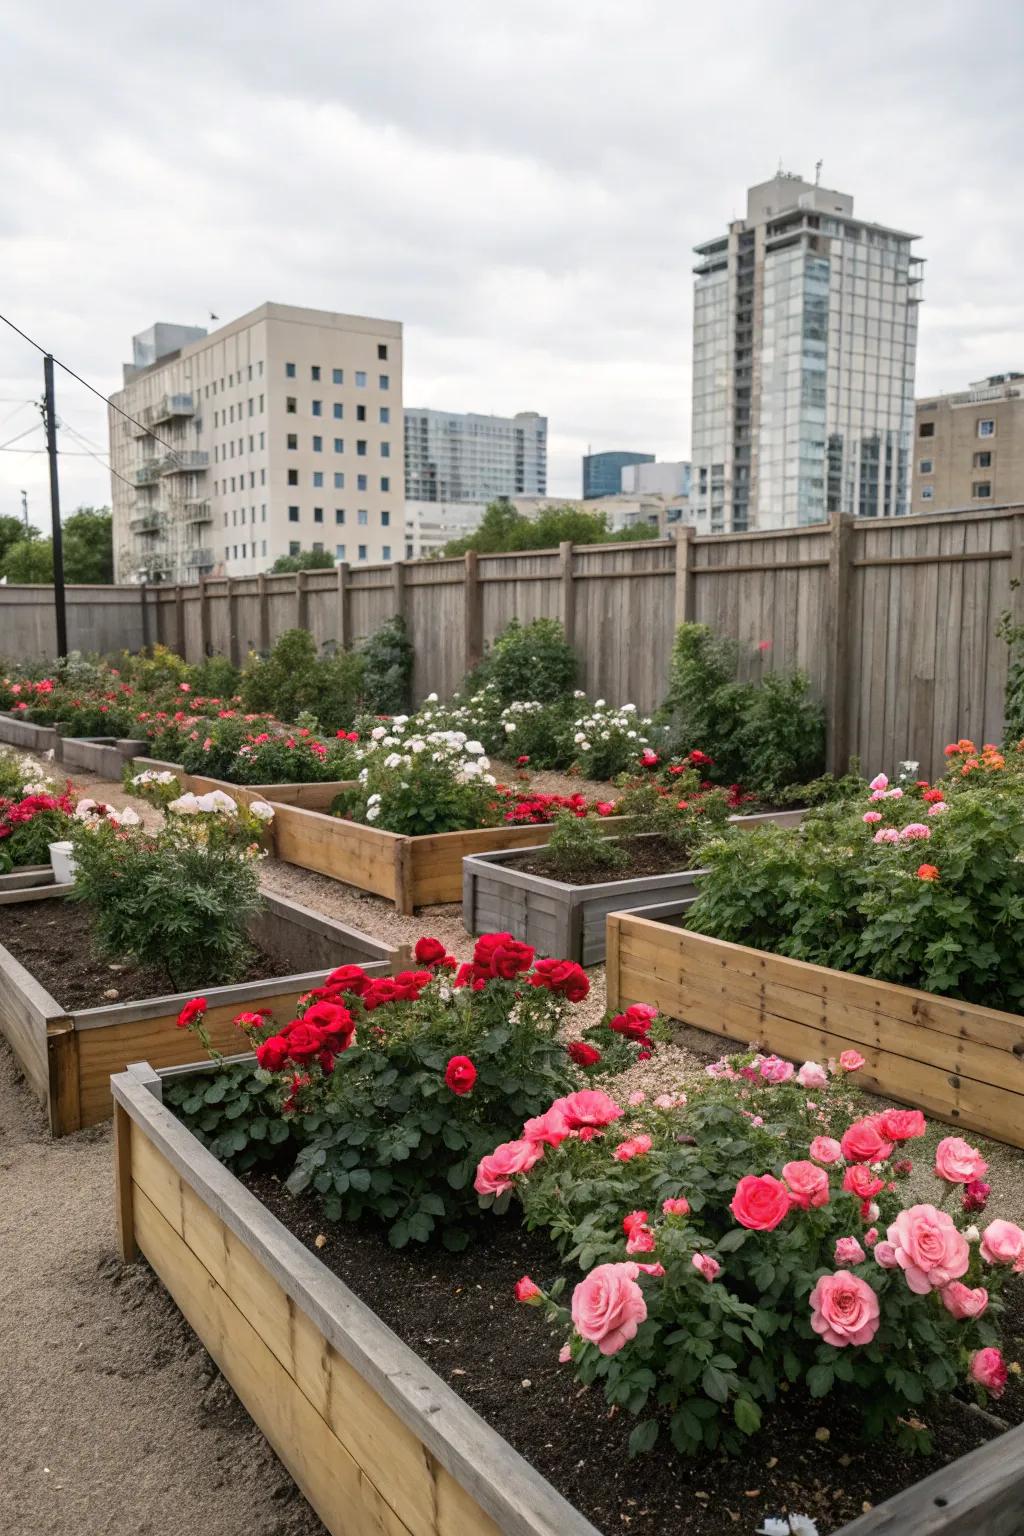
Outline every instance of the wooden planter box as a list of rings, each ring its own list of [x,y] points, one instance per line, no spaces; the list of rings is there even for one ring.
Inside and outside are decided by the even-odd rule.
[[[250,937],[271,955],[295,966],[293,975],[220,987],[197,987],[190,992],[67,1011],[0,942],[0,1031],[7,1039],[30,1085],[47,1109],[51,1134],[61,1136],[110,1117],[109,1076],[143,1055],[163,1066],[192,1060],[196,1048],[187,1031],[176,1029],[176,1016],[189,997],[202,993],[210,1004],[206,1020],[214,1044],[224,1052],[238,1046],[238,1033],[231,1021],[240,1012],[272,1007],[279,1016],[292,1010],[299,996],[321,982],[326,971],[344,963],[360,963],[373,973],[388,973],[406,963],[407,950],[389,947],[340,922],[322,916],[284,898],[266,894],[262,911],[250,922]],[[51,885],[47,889],[12,892],[7,902],[63,898],[72,887]]]
[[[276,857],[392,900],[400,913],[411,914],[416,907],[462,901],[463,892],[462,861],[469,855],[507,849],[523,849],[547,843],[553,824],[495,827],[429,835],[407,836],[295,807],[275,804],[274,834]],[[623,818],[606,818],[601,825],[609,834],[621,829]]]
[[[117,782],[121,781],[124,764],[146,746],[146,742],[135,739],[122,739],[114,737],[73,737],[58,735],[54,758],[68,768],[88,772],[98,777]]]
[[[183,792],[190,791],[198,795],[218,790],[228,794],[239,803],[247,805],[253,800],[264,800],[278,804],[295,805],[314,811],[328,810],[337,796],[344,790],[352,787],[353,781],[330,781],[311,783],[291,783],[252,785],[242,785],[202,775],[186,773],[180,765],[136,756],[134,767],[139,772],[146,770],[171,771],[178,777]]]
[[[8,712],[0,712],[0,743],[14,746],[30,752],[43,753],[57,748],[58,734],[55,727],[35,725]]]
[[[332,1536],[600,1536],[596,1529],[490,1427],[211,1155],[160,1100],[162,1075],[140,1063],[113,1079],[119,1245],[125,1263],[143,1253]],[[1015,1536],[1024,1506],[1024,1429],[1016,1429],[905,1491],[847,1526],[836,1536]]]
[[[513,864],[522,852],[541,852],[540,848],[476,854],[463,859],[463,924],[470,936],[486,932],[510,932],[516,939],[534,946],[539,955],[570,959],[586,967],[601,963],[605,958],[606,922],[608,914],[660,901],[689,903],[696,899],[695,883],[703,871],[689,870],[578,885],[524,871]]]
[[[608,1006],[618,1008],[636,1000],[654,1004],[670,1017],[745,1044],[756,1040],[766,1048],[795,1060],[833,1058],[849,1047],[862,1052],[867,1064],[857,1074],[857,1085],[928,1111],[948,1122],[1018,1147],[1024,1146],[1024,1017],[706,937],[638,913],[622,913],[608,917]]]
[[[24,901],[26,891],[32,890],[35,900],[52,893],[47,888],[54,888],[54,876],[51,864],[21,866],[8,873],[0,876],[0,904]]]

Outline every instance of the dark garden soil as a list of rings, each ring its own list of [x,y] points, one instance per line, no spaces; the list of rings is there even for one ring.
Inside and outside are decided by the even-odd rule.
[[[507,865],[531,874],[573,885],[582,886],[683,871],[693,866],[694,857],[652,836],[634,839],[618,838],[617,845],[626,856],[624,863],[616,867],[577,861],[571,871],[552,868],[552,862],[541,852],[534,852],[505,861]]]
[[[91,914],[85,905],[57,899],[0,906],[0,941],[64,1009],[100,1007],[118,1003],[139,1001],[189,989],[174,986],[162,968],[109,959],[101,954],[94,933]],[[295,964],[279,961],[253,946],[250,961],[243,974],[230,978],[235,982],[287,976],[294,972]]]
[[[936,1452],[929,1458],[904,1454],[888,1439],[870,1442],[863,1439],[859,1418],[837,1397],[814,1402],[795,1392],[774,1409],[742,1459],[711,1454],[692,1462],[672,1452],[665,1432],[652,1454],[630,1461],[626,1444],[634,1419],[607,1404],[598,1385],[583,1388],[556,1358],[564,1336],[550,1328],[539,1311],[513,1301],[513,1283],[526,1272],[546,1288],[561,1270],[559,1258],[542,1234],[528,1234],[511,1221],[480,1222],[468,1251],[455,1255],[438,1248],[393,1251],[378,1228],[327,1225],[308,1199],[295,1200],[270,1173],[251,1173],[244,1180],[273,1213],[606,1536],[724,1536],[754,1531],[766,1517],[798,1512],[812,1517],[822,1536],[999,1433],[1001,1426],[955,1400],[920,1415],[933,1432]],[[1024,1417],[1024,1397],[1017,1377],[995,1410],[1011,1424]],[[1019,1303],[1006,1343],[1007,1359],[1019,1358],[1024,1343],[1024,1304]]]

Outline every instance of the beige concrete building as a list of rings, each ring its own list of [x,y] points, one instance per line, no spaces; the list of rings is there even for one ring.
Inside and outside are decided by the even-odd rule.
[[[319,549],[354,565],[403,557],[404,475],[402,384],[402,325],[397,322],[268,303],[209,334],[198,328],[158,325],[134,338],[132,363],[124,365],[124,387],[112,399],[109,421],[116,580],[189,583],[204,574],[248,575],[267,571],[278,556]]]
[[[691,522],[689,497],[625,493],[620,495],[588,499],[552,496],[517,496],[504,498],[524,517],[536,519],[544,510],[569,508],[573,510],[605,514],[609,528],[618,531],[640,525],[649,528],[651,539],[670,536],[679,524]],[[417,559],[439,554],[448,542],[471,535],[479,526],[488,507],[486,501],[464,502],[427,501],[408,499],[405,504],[405,559]]]
[[[966,391],[916,401],[912,511],[916,513],[958,510],[996,505],[1017,504],[1024,500],[1024,374],[1012,372],[993,376],[971,384]]]

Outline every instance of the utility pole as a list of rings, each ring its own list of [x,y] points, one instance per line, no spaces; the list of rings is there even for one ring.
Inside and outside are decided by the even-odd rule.
[[[28,502],[27,491],[23,489],[20,492],[22,508],[22,514],[24,527],[27,535],[29,526],[28,511]]]
[[[67,632],[57,451],[54,391],[54,359],[47,353],[44,357],[44,416],[50,481],[55,614],[58,658],[67,656]]]

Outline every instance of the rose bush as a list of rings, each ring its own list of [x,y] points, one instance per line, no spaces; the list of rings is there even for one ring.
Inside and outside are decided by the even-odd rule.
[[[556,1100],[541,1117],[523,1126],[497,1188],[520,1199],[528,1226],[547,1230],[565,1254],[586,1272],[565,1309],[561,1281],[530,1299],[568,1333],[564,1354],[583,1383],[599,1382],[609,1401],[638,1416],[631,1449],[650,1450],[665,1424],[677,1451],[738,1450],[786,1388],[818,1397],[839,1391],[873,1436],[888,1430],[906,1444],[928,1450],[928,1436],[914,1410],[958,1388],[999,1395],[1008,1370],[999,1349],[1003,1290],[1024,1272],[1024,1233],[1012,1222],[993,1220],[980,1232],[968,1225],[973,1207],[965,1194],[955,1215],[939,1207],[982,1162],[954,1137],[939,1143],[940,1204],[901,1204],[896,1169],[909,1141],[925,1133],[924,1116],[899,1109],[842,1124],[853,1104],[843,1068],[747,1055],[714,1063],[706,1085],[684,1098],[635,1096],[625,1106],[597,1093],[587,1115],[573,1114],[571,1097]],[[484,1158],[476,1181],[483,1205],[493,1200],[490,1159]]]

